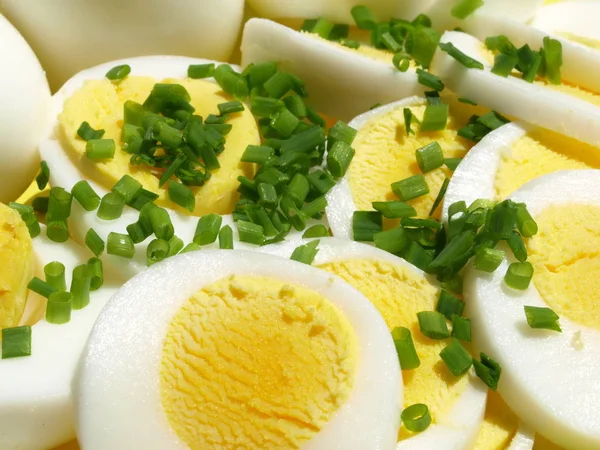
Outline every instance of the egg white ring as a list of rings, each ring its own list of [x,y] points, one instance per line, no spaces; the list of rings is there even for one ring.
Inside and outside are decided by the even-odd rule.
[[[430,70],[443,80],[447,87],[459,95],[486,106],[503,114],[520,118],[532,124],[558,132],[600,148],[600,107],[581,99],[512,77],[503,78],[490,72],[491,67],[482,56],[483,44],[477,39],[462,32],[445,32],[440,42],[451,42],[461,51],[481,62],[485,70],[469,69],[438,48],[434,56]]]
[[[208,250],[179,255],[157,264],[128,281],[113,297],[96,322],[86,349],[79,389],[77,431],[82,446],[88,450],[142,448],[146,450],[182,449],[187,448],[177,437],[169,425],[163,411],[160,393],[160,368],[163,343],[167,327],[178,310],[201,288],[227,276],[267,276],[296,283],[318,292],[337,306],[348,319],[356,332],[360,354],[353,390],[350,397],[325,426],[304,448],[361,449],[369,448],[382,450],[394,447],[403,396],[400,371],[395,348],[385,322],[371,303],[350,285],[322,271],[305,264],[255,252]],[[126,420],[114,420],[122,416]]]
[[[0,360],[0,449],[36,450],[54,447],[75,438],[73,384],[81,355],[91,329],[102,308],[118,287],[105,278],[105,283],[99,290],[90,292],[90,304],[80,310],[73,310],[69,323],[59,325],[51,324],[43,318],[32,327],[31,355],[26,357]],[[65,275],[67,286],[71,283],[73,268],[85,262],[90,258],[83,249],[74,243],[57,243],[48,239],[42,224],[42,233],[32,241],[37,263],[42,266],[54,261],[60,261],[66,266]]]
[[[425,431],[397,444],[396,450],[439,450],[440,442],[444,442],[444,449],[452,450],[469,449],[474,443],[484,416],[487,397],[487,387],[472,373],[468,373],[469,381],[466,388],[447,415],[438,419],[438,423],[433,424]],[[410,270],[414,275],[427,279],[433,284],[438,284],[434,277],[424,272],[400,258],[389,253],[371,246],[338,238],[321,238],[318,247],[318,252],[313,263],[317,265],[354,259],[366,259],[378,261],[384,261]],[[296,246],[306,244],[312,240],[303,240],[299,242],[286,242],[270,246],[264,250],[268,253],[288,259]]]
[[[252,18],[245,25],[241,45],[242,65],[272,61],[277,61],[282,69],[293,73],[301,78],[306,84],[309,96],[308,100],[319,112],[347,121],[369,109],[373,104],[380,103],[385,104],[408,96],[422,94],[425,88],[419,84],[415,70],[411,68],[405,72],[400,72],[390,63],[376,60],[348,49],[339,48],[321,40],[266,19]]]
[[[530,428],[522,422],[520,422],[517,431],[506,450],[532,450],[534,444],[535,438],[535,431]]]
[[[509,265],[514,259],[509,255],[496,271],[490,274],[475,270],[469,265],[465,275],[464,292],[469,316],[473,322],[473,335],[478,347],[499,362],[503,370],[498,390],[510,408],[528,425],[556,443],[567,448],[590,449],[600,447],[600,386],[594,380],[600,379],[600,365],[597,358],[600,353],[600,335],[598,331],[573,322],[562,316],[560,322],[563,333],[531,329],[526,322],[523,306],[547,306],[533,283],[524,291],[514,291],[506,286],[503,279]],[[513,201],[526,203],[529,211],[534,218],[550,205],[587,204],[600,206],[600,170],[560,171],[540,177],[524,185],[510,197]],[[575,349],[572,340],[580,336],[584,348]]]
[[[353,239],[352,221],[353,213],[359,209],[354,201],[349,182],[349,175],[347,172],[326,195],[328,205],[326,208],[326,214],[328,222],[334,236],[338,238],[342,238]],[[349,122],[349,126],[359,131],[366,123],[372,119],[398,109],[422,105],[427,103],[426,99],[421,97],[414,96],[398,101],[384,105],[359,115]]]
[[[600,4],[595,0],[577,0],[545,5],[537,12],[531,21],[530,25],[545,32],[553,34],[563,32],[571,33],[590,38],[600,40],[600,33],[598,32],[597,21],[600,14]]]

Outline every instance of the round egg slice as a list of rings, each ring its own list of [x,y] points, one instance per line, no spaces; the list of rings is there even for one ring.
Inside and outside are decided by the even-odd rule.
[[[267,19],[252,18],[245,24],[241,46],[242,65],[272,61],[279,61],[281,68],[293,73],[305,81],[307,88],[311,95],[309,99],[317,110],[333,117],[348,120],[366,111],[376,103],[385,104],[408,96],[421,94],[424,89],[419,83],[414,69],[410,68],[405,72],[401,72],[392,65],[393,53],[376,49],[368,45],[362,45],[357,49],[351,49],[324,39],[315,34],[297,31]]]
[[[81,70],[104,62],[122,58],[156,54],[185,55],[225,61],[229,59],[238,39],[243,19],[244,0],[201,0],[182,3],[177,7],[171,7],[158,0],[152,0],[142,4],[117,1],[91,3],[86,0],[58,0],[51,3],[40,3],[35,0],[11,1],[1,2],[0,11],[8,17],[28,40],[47,71],[53,91],[57,89],[67,80]]]
[[[415,122],[411,125],[412,133],[406,133],[404,110],[408,108],[417,119],[421,120],[427,105],[427,100],[419,97],[412,97],[380,107],[360,115],[348,124],[359,131],[352,145],[356,153],[346,174],[327,195],[328,205],[326,212],[328,221],[334,236],[352,239],[352,216],[356,210],[373,210],[372,202],[381,202],[399,199],[392,191],[391,184],[414,175],[422,174],[415,157],[416,150],[435,141],[439,143],[446,158],[462,158],[475,143],[457,135],[457,131],[468,123],[469,118],[474,114],[483,114],[484,109],[461,102],[454,96],[443,96],[444,101],[449,105],[449,114],[446,128],[442,131],[422,132]],[[450,178],[452,173],[445,165],[424,174],[429,189],[429,193],[407,202],[416,209],[416,216],[427,218],[445,178]],[[435,210],[433,215],[438,217],[439,211]]]
[[[50,98],[50,92],[44,71],[32,50],[25,40],[6,18],[0,15],[0,58],[3,67],[0,73],[0,139],[2,146],[0,153],[3,163],[0,168],[0,178],[3,180],[0,187],[0,202],[8,202],[18,197],[25,189],[35,174],[39,160],[38,153],[38,144],[47,121]]]
[[[115,282],[105,273],[104,285],[90,294],[90,303],[82,309],[72,311],[70,321],[60,325],[49,323],[45,318],[46,300],[31,291],[27,297],[27,307],[19,324],[31,326],[31,356],[0,360],[0,448],[34,450],[53,447],[69,441],[75,438],[73,384],[80,357],[91,329],[99,313],[116,288]],[[32,240],[33,257],[39,273],[47,263],[58,261],[65,265],[66,285],[70,287],[72,270],[77,266],[86,263],[91,255],[73,242],[55,243],[47,238],[42,224],[42,233]],[[32,276],[34,271],[24,271],[22,275],[27,277],[24,281],[24,289]],[[9,229],[12,223],[0,219],[3,229]],[[17,268],[13,261],[14,266],[1,268],[3,273]],[[4,254],[3,264],[11,262]],[[6,251],[8,246],[2,245],[2,251]],[[9,303],[3,298],[3,306]],[[7,207],[0,204],[0,210]],[[20,227],[26,228],[22,221]]]
[[[494,356],[502,368],[499,391],[509,406],[537,432],[557,444],[566,448],[591,449],[600,446],[600,433],[597,420],[600,391],[596,382],[600,374],[597,355],[600,350],[599,313],[596,298],[600,261],[596,249],[600,247],[600,170],[575,170],[558,172],[540,177],[520,188],[510,197],[513,201],[525,203],[540,231],[526,243],[529,259],[534,269],[532,282],[526,290],[516,291],[504,284],[504,276],[512,259],[505,259],[497,270],[490,274],[468,269],[465,279],[465,295],[473,324],[474,340],[482,351]],[[536,319],[526,315],[526,307],[550,308],[559,317],[557,325],[562,331],[554,331],[556,324],[536,325]],[[545,328],[532,328],[529,323],[537,327],[553,326],[553,330]]]
[[[587,55],[579,61],[569,55],[569,43],[561,39],[564,63],[561,68],[564,80],[559,86],[540,79],[531,84],[512,75],[505,78],[491,73],[493,57],[480,40],[467,34],[455,31],[448,31],[442,37],[442,43],[451,43],[459,50],[482,64],[484,69],[468,69],[444,51],[437,50],[431,65],[431,71],[441,78],[451,90],[460,95],[499,112],[566,135],[595,146],[600,146],[600,97],[589,89],[599,91],[600,87],[594,74],[600,69],[600,52],[581,46],[576,47]],[[494,24],[483,20],[478,16],[470,20],[482,28],[481,33],[476,33],[483,38],[503,34],[507,35],[518,46],[528,42],[535,48],[539,48],[546,33],[515,22],[513,27],[526,27],[526,31],[535,34],[536,39],[517,39],[518,33],[510,34],[503,21],[494,28]]]
[[[151,267],[125,284],[113,297],[97,321],[83,358],[78,401],[78,438],[85,449],[219,449],[224,448],[391,449],[395,447],[403,390],[396,350],[384,321],[368,300],[348,284],[306,264],[256,252],[211,250],[182,254]]]
[[[574,0],[571,1],[545,5],[537,12],[531,21],[530,25],[545,32],[562,37],[572,42],[583,44],[596,49],[600,49],[600,33],[596,24],[595,18],[600,14],[600,5],[595,0]]]

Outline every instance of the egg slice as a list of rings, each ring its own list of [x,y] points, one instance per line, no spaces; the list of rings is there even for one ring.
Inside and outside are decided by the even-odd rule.
[[[595,19],[600,13],[600,5],[595,0],[573,0],[544,6],[537,12],[531,21],[530,25],[545,32],[562,37],[570,41],[589,46],[593,48],[599,49],[600,35]]]
[[[528,122],[557,132],[595,146],[600,146],[600,96],[584,89],[586,85],[582,77],[591,77],[597,70],[589,71],[582,66],[571,62],[563,41],[563,55],[564,63],[562,67],[563,79],[579,84],[580,88],[565,82],[557,87],[544,81],[529,83],[512,76],[504,78],[491,73],[490,55],[483,43],[473,36],[459,32],[446,32],[442,37],[442,42],[450,42],[461,51],[485,65],[483,70],[468,69],[445,52],[437,50],[431,65],[431,71],[440,77],[450,89],[460,95],[506,115],[520,118]],[[503,27],[496,29],[487,29],[485,35],[509,34]],[[568,74],[580,73],[579,79],[569,78]],[[532,29],[539,34],[540,43],[545,33]],[[516,46],[521,42],[513,39]],[[589,53],[593,50],[583,49]],[[597,61],[592,58],[587,61]]]
[[[155,265],[128,282],[113,297],[97,321],[85,352],[79,386],[78,438],[85,449],[131,449],[237,448],[394,449],[403,393],[397,354],[384,321],[367,299],[346,283],[306,264],[255,252],[210,250],[180,255]]]
[[[312,33],[300,32],[266,19],[253,18],[245,24],[241,46],[242,65],[272,61],[278,61],[282,69],[293,73],[304,81],[310,94],[309,100],[317,110],[331,116],[346,120],[364,112],[377,103],[385,104],[405,97],[422,93],[424,89],[418,82],[415,70],[410,68],[405,72],[401,72],[392,65],[393,53],[363,45],[357,50],[346,48],[340,44],[323,39]]]
[[[446,221],[448,209],[454,202],[465,201],[467,205],[478,199],[503,200],[523,185],[540,176],[562,170],[585,169],[600,169],[600,153],[599,149],[553,132],[529,125],[522,122],[513,122],[505,125],[491,132],[472,148],[457,168],[448,186],[444,200],[442,216]]]
[[[184,55],[227,61],[234,48],[242,25],[244,0],[200,0],[182,3],[175,7],[158,0],[141,3],[122,2],[118,0],[93,4],[85,0],[59,0],[48,3],[34,0],[14,1],[2,1],[0,11],[8,17],[28,40],[47,71],[52,86],[55,91],[67,80],[81,70],[104,62],[127,57],[157,54]]]
[[[46,124],[50,97],[50,92],[44,72],[31,48],[19,33],[4,17],[0,14],[0,59],[2,63],[0,74],[0,135],[2,163],[0,167],[0,202],[8,202],[14,200],[23,192],[34,175],[38,167],[37,145]]]
[[[409,108],[418,120],[422,119],[427,102],[424,98],[412,97],[377,108],[360,115],[348,124],[359,131],[352,145],[356,153],[346,174],[327,195],[328,205],[326,212],[330,227],[334,236],[352,239],[352,214],[358,210],[372,210],[372,202],[398,200],[392,191],[390,184],[421,172],[416,161],[415,151],[420,148],[434,141],[438,141],[446,158],[463,157],[474,143],[457,135],[457,130],[466,125],[470,116],[474,114],[482,114],[483,109],[460,102],[452,95],[444,97],[444,101],[449,104],[449,118],[446,128],[442,131],[407,134],[405,126],[404,109]],[[446,166],[425,173],[425,177],[430,193],[407,202],[413,206],[420,217],[427,217],[445,178],[449,178],[452,173]],[[418,130],[418,125],[413,124],[412,129]]]
[[[91,292],[89,305],[80,310],[73,310],[69,323],[59,325],[48,323],[44,317],[45,300],[33,293],[29,293],[27,309],[20,323],[32,325],[31,356],[0,360],[0,448],[9,449],[35,450],[54,447],[75,438],[73,384],[79,360],[89,333],[99,313],[117,287],[106,272],[104,285],[98,290]],[[86,251],[71,241],[59,244],[51,241],[45,236],[45,228],[42,224],[42,233],[32,241],[33,254],[39,269],[51,262],[58,261],[65,265],[66,285],[70,287],[72,270],[78,265],[86,263],[90,256]],[[24,284],[32,278],[30,274]],[[3,258],[3,264],[9,261]]]
[[[600,262],[596,249],[600,248],[600,170],[559,171],[540,177],[517,190],[510,198],[516,202],[524,202],[539,227],[539,232],[526,243],[530,261],[534,268],[533,281],[525,291],[514,291],[502,281],[512,259],[504,261],[496,271],[490,274],[468,269],[465,279],[465,295],[473,324],[474,340],[482,351],[494,356],[502,367],[499,391],[509,406],[529,425],[551,441],[566,448],[591,449],[600,447],[600,429],[598,425],[600,389],[595,381],[600,375],[600,367],[597,356],[600,350],[599,313],[596,296]],[[559,317],[561,332],[530,328],[524,310],[525,306],[551,308]]]

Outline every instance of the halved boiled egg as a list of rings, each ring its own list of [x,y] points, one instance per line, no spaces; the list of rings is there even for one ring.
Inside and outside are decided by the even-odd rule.
[[[592,47],[593,48],[600,49],[600,33],[596,24],[596,19],[600,13],[600,5],[595,0],[571,0],[573,1],[563,2],[547,5],[538,10],[530,23],[530,25],[547,33],[559,36],[570,41]]]
[[[195,449],[221,448],[394,449],[403,393],[397,354],[384,321],[369,301],[349,284],[305,264],[255,252],[208,250],[183,254],[155,265],[129,281],[113,297],[95,324],[82,364],[78,405],[78,436],[83,449]]]
[[[525,245],[533,271],[532,283],[524,290],[516,291],[503,281],[513,257],[504,260],[494,273],[486,273],[470,268],[465,277],[465,295],[470,316],[473,322],[474,341],[482,351],[493,355],[502,368],[499,391],[509,406],[530,426],[543,436],[566,448],[591,449],[600,446],[600,433],[597,420],[600,391],[596,382],[600,374],[597,356],[600,349],[599,312],[596,300],[600,263],[597,250],[600,246],[600,170],[573,170],[554,173],[540,177],[520,188],[510,197],[514,202],[524,202],[540,230]]]

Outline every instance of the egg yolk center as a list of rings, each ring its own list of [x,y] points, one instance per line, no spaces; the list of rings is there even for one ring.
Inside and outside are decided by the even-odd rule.
[[[527,246],[530,261],[534,268],[533,282],[545,302],[560,316],[585,326],[600,329],[600,304],[597,300],[600,294],[600,286],[598,282],[600,278],[600,207],[580,204],[574,205],[549,206],[535,218],[539,229],[537,235],[530,239]]]
[[[123,124],[123,105],[128,99],[142,104],[158,81],[148,77],[130,76],[115,84],[109,80],[88,80],[66,101],[59,118],[61,144],[73,162],[85,177],[94,180],[109,190],[123,176],[127,174],[139,181],[144,188],[160,195],[157,204],[185,212],[183,208],[170,201],[167,192],[167,185],[159,186],[160,173],[147,165],[130,165],[131,154],[122,151],[121,133]],[[260,141],[256,122],[251,113],[247,110],[234,114],[226,121],[234,127],[226,137],[224,150],[218,156],[220,168],[211,172],[211,178],[202,186],[190,186],[196,198],[195,216],[209,213],[226,214],[231,213],[238,198],[238,176],[252,176],[253,166],[239,162],[247,145],[258,145]],[[206,117],[210,114],[219,114],[217,105],[232,100],[217,84],[197,79],[168,79],[159,82],[180,84],[189,92],[196,115]],[[77,136],[77,130],[83,121],[87,121],[92,128],[105,130],[104,139],[113,139],[118,146],[113,159],[94,161],[86,157],[86,142]]]
[[[163,407],[171,427],[191,449],[224,448],[296,449],[316,435],[351,394],[358,358],[356,337],[346,317],[323,296],[307,288],[264,277],[230,277],[216,282],[195,294],[177,313],[169,327],[164,344],[160,377]]]

